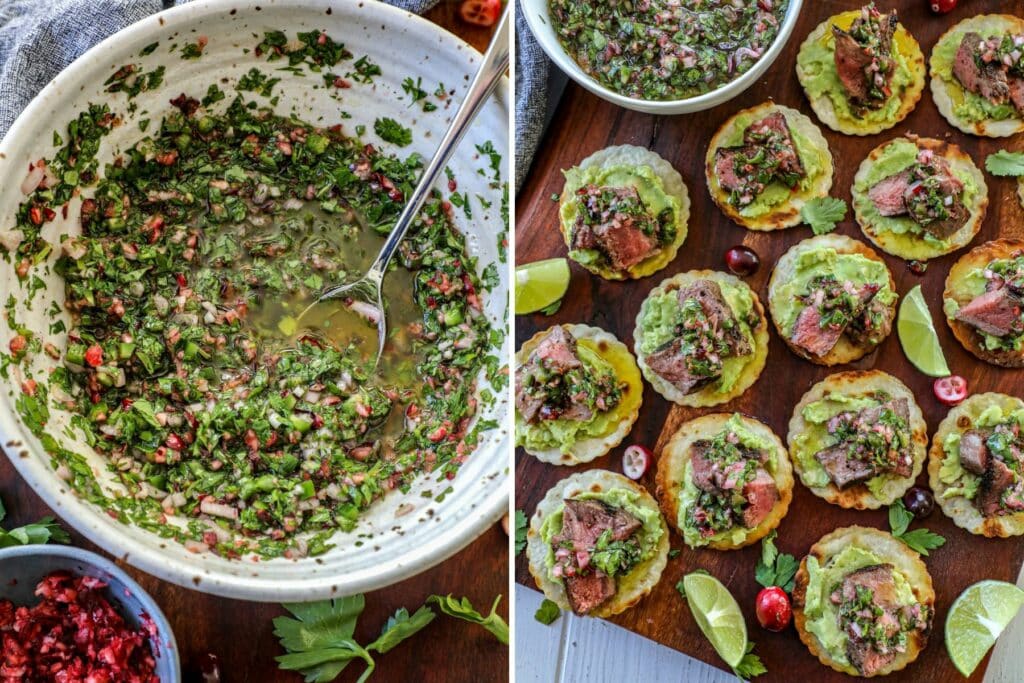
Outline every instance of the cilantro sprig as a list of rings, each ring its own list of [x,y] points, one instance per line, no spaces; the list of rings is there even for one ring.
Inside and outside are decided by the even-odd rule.
[[[799,566],[799,562],[792,554],[780,553],[774,543],[777,534],[774,530],[762,540],[762,553],[755,567],[755,578],[758,583],[766,588],[776,586],[781,587],[786,593],[791,593],[794,587],[795,575]]]
[[[540,606],[536,611],[534,615],[535,620],[545,625],[549,625],[558,619],[561,614],[561,610],[555,602],[545,598],[542,602]]]
[[[1012,152],[1005,150],[1000,150],[987,156],[985,164],[986,169],[992,174],[998,176],[1010,176],[1012,177],[1024,175],[1024,152]]]
[[[754,642],[748,641],[746,648],[746,652],[736,667],[733,668],[733,672],[740,680],[745,681],[760,675],[767,673],[767,669],[758,655],[754,654],[753,650],[755,646]]]
[[[844,200],[830,197],[811,198],[801,209],[801,216],[804,222],[810,226],[815,235],[822,235],[833,231],[838,223],[844,219],[847,212],[847,205]]]
[[[306,683],[326,683],[333,680],[354,660],[362,660],[366,666],[357,683],[363,683],[371,677],[376,665],[373,653],[383,655],[430,624],[438,615],[426,604],[411,614],[406,608],[399,609],[385,623],[379,636],[368,645],[360,645],[354,637],[357,622],[365,607],[365,597],[361,594],[343,598],[307,603],[293,603],[283,605],[292,616],[280,616],[273,620],[274,634],[288,653],[275,657],[280,669],[294,671],[302,675]],[[467,598],[458,600],[450,596],[432,595],[427,603],[436,603],[443,613],[481,625],[496,636],[503,644],[508,644],[508,626],[495,611],[501,596],[494,601],[490,615],[484,617],[475,611]]]
[[[913,550],[924,556],[929,556],[929,551],[940,547],[945,544],[946,538],[925,528],[920,528],[908,532],[908,528],[914,517],[913,513],[907,510],[902,500],[898,500],[893,504],[889,506],[888,513],[889,523],[892,535],[900,540]]]
[[[0,528],[0,548],[4,548],[22,545],[36,545],[50,542],[63,543],[70,543],[70,537],[51,515],[41,518],[38,522],[7,530]],[[6,510],[0,500],[0,522],[6,517]]]

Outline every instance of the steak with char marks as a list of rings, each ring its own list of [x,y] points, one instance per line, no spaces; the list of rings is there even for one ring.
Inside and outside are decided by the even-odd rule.
[[[755,472],[754,477],[744,485],[743,494],[747,501],[747,505],[743,512],[742,517],[744,526],[748,528],[755,528],[767,517],[779,499],[779,493],[773,477],[764,469],[759,467]]]
[[[573,228],[572,249],[595,249],[606,255],[612,267],[617,270],[625,270],[635,265],[651,255],[658,247],[656,236],[648,234],[636,226],[636,216],[615,210],[613,203],[611,208],[604,210],[600,217],[600,221],[592,224],[585,222],[586,208],[580,210],[576,223]],[[613,188],[601,188],[590,186],[580,193],[579,201],[585,204],[600,201],[596,198],[603,192],[611,192],[616,200],[642,203],[637,189],[633,187]]]
[[[579,615],[586,615],[612,598],[616,592],[615,579],[597,571],[584,575],[578,575],[563,578],[565,586],[567,599],[573,612]]]
[[[908,212],[904,199],[904,195],[912,181],[912,172],[908,169],[898,173],[888,176],[871,187],[868,192],[868,198],[874,204],[880,215],[888,217],[904,215]]]
[[[850,101],[865,108],[878,108],[884,103],[885,98],[872,97],[871,92],[874,87],[887,88],[894,72],[894,64],[891,56],[891,42],[898,23],[897,13],[894,9],[890,14],[878,18],[879,24],[878,44],[877,54],[869,54],[868,49],[856,40],[851,33],[864,24],[864,18],[858,18],[851,27],[850,33],[834,25],[832,27],[834,42],[834,60],[838,77]],[[875,72],[869,68],[877,58],[879,66],[887,67],[882,74],[883,83],[880,87],[875,82]]]
[[[805,175],[805,170],[796,151],[787,119],[781,111],[777,111],[748,126],[744,132],[744,142],[749,148],[756,149],[763,144],[763,139],[775,137],[780,144],[776,157],[778,164],[778,172],[786,174],[794,174],[801,177]]]
[[[821,450],[813,456],[822,464],[832,482],[840,489],[869,480],[877,474],[876,469],[872,463],[862,460],[849,457],[849,446],[844,443]]]
[[[821,328],[821,317],[816,305],[811,304],[805,307],[799,315],[796,321],[791,339],[793,343],[815,356],[821,357],[830,352],[843,334],[843,328],[831,327]]]
[[[984,516],[995,516],[1000,510],[1002,494],[1014,483],[1014,473],[998,458],[992,457],[981,481],[976,497],[975,503]]]
[[[718,283],[712,280],[700,280],[679,290],[678,297],[681,305],[692,299],[699,304],[716,337],[720,337],[726,342],[732,355],[740,356],[749,354],[752,350],[748,341],[738,326],[737,321],[723,294]]]
[[[681,392],[688,394],[695,392],[720,375],[721,371],[721,364],[717,365],[717,372],[707,376],[695,374],[691,371],[687,356],[683,353],[681,340],[677,338],[645,357],[644,361],[653,372],[670,383]]]
[[[978,430],[971,429],[962,434],[959,444],[959,456],[962,466],[968,471],[978,475],[985,475],[990,457],[986,443],[987,434]]]
[[[1020,300],[1012,294],[1007,287],[999,287],[977,297],[956,312],[955,318],[973,327],[982,332],[999,337],[1019,333],[1022,329]]]
[[[966,32],[963,37],[954,60],[952,73],[965,89],[980,96],[989,101],[998,104],[1005,103],[1010,96],[1010,87],[1006,75],[999,62],[993,62],[983,66],[979,63],[979,45],[984,41],[980,34],[973,32]]]

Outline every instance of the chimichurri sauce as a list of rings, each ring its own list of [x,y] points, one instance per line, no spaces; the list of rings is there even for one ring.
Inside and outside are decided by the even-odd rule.
[[[101,138],[120,121],[103,105],[94,105],[68,127],[68,142],[48,165],[51,176],[30,193],[18,214],[18,246],[6,244],[23,279],[51,250],[39,230],[82,187],[81,234],[64,239],[56,269],[66,282],[66,307],[73,315],[66,350],[42,349],[63,363],[49,378],[23,381],[18,407],[27,424],[43,439],[51,403],[74,413],[72,423],[115,472],[128,495],[110,497],[98,486],[85,459],[44,438],[61,475],[89,499],[108,507],[115,516],[202,549],[233,557],[249,552],[296,557],[325,551],[335,530],[353,530],[361,512],[388,491],[404,488],[423,471],[451,477],[491,423],[470,424],[478,408],[477,377],[484,368],[497,391],[505,380],[493,347],[502,339],[484,315],[481,296],[498,281],[495,265],[481,274],[452,218],[452,204],[435,193],[405,240],[385,282],[389,335],[380,367],[373,367],[376,344],[375,311],[336,302],[318,305],[299,319],[323,288],[364,272],[401,210],[423,164],[417,154],[401,160],[346,134],[340,126],[322,127],[277,115],[238,96],[222,114],[183,94],[174,110],[100,172],[93,158]],[[12,321],[14,362],[40,345],[31,332]],[[188,520],[184,526],[167,522],[170,516]]]
[[[552,24],[562,46],[584,71],[606,87],[625,96],[649,100],[670,100],[690,98],[714,90],[750,69],[774,41],[789,0],[598,0],[594,2],[580,2],[576,0],[549,0]]]

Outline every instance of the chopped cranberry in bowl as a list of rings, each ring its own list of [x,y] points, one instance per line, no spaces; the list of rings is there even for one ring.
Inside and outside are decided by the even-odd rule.
[[[0,678],[4,681],[105,681],[109,683],[175,683],[181,679],[176,643],[168,622],[153,599],[123,571],[102,557],[74,547],[34,545],[0,549],[0,576],[5,577],[0,587]]]

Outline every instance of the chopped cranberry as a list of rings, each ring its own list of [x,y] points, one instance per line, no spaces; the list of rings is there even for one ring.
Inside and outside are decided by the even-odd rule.
[[[87,364],[92,367],[97,367],[103,364],[103,350],[99,344],[94,344],[85,351],[84,359]]]

